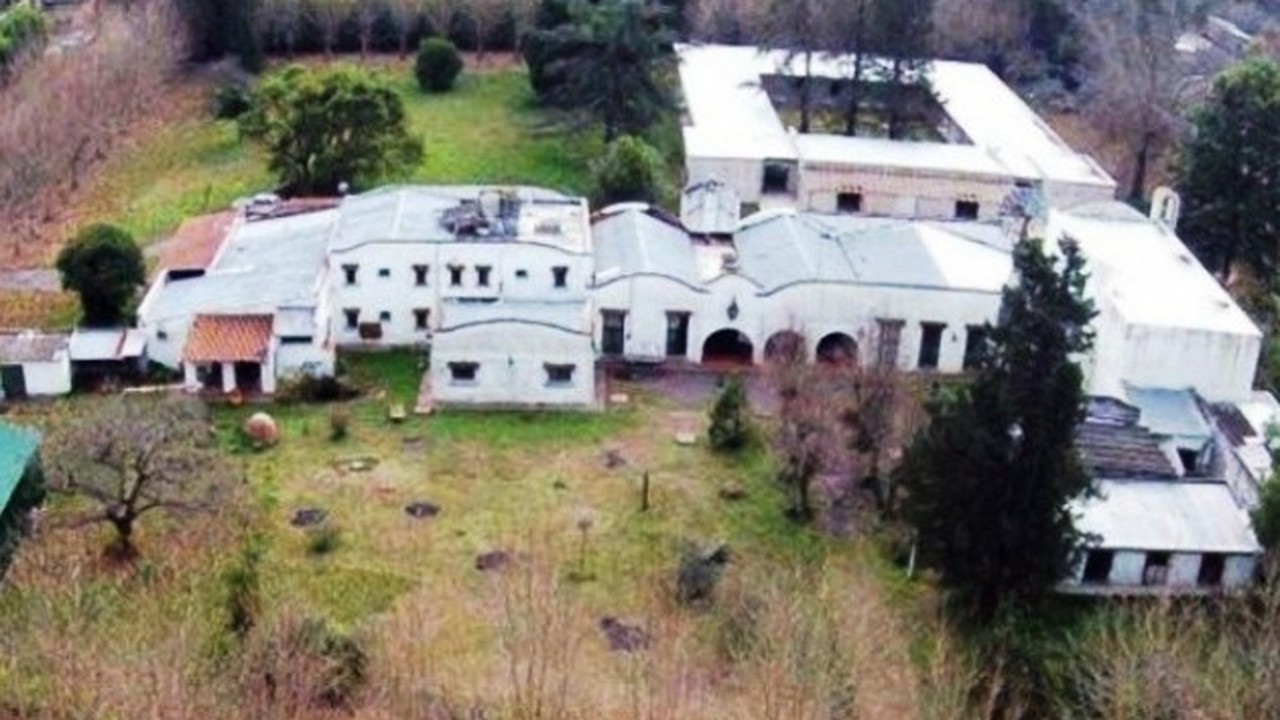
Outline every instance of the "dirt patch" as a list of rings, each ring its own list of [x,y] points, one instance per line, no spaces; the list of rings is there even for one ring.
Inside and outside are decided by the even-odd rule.
[[[377,467],[379,463],[379,458],[372,456],[359,456],[355,457],[341,458],[333,462],[334,468],[343,473],[354,473],[367,472],[371,471]]]
[[[406,514],[415,519],[426,519],[434,517],[439,514],[441,509],[438,505],[424,501],[416,501],[406,505],[404,509]]]
[[[0,292],[16,291],[57,293],[62,289],[58,272],[52,269],[25,269],[23,270],[0,270]]]
[[[318,526],[326,520],[328,512],[320,508],[310,507],[296,509],[289,523],[295,527],[311,527]]]
[[[599,621],[599,628],[607,640],[610,650],[614,652],[634,652],[647,649],[651,643],[651,637],[649,633],[638,625],[626,623],[614,617],[606,616]]]
[[[507,566],[511,561],[510,555],[507,551],[501,550],[494,550],[477,555],[474,563],[476,570],[483,572],[500,570]]]

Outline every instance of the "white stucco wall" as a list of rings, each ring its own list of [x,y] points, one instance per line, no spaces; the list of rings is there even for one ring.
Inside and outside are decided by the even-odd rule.
[[[760,203],[763,178],[763,160],[756,158],[719,158],[686,156],[686,183],[702,181],[713,177],[723,182],[735,191],[743,203]]]
[[[1141,585],[1146,559],[1146,553],[1131,551],[1117,551],[1113,557],[1112,568],[1107,580],[1109,585]]]
[[[541,325],[516,322],[501,322],[471,325],[436,333],[432,347],[430,372],[433,397],[439,404],[522,406],[593,406],[596,400],[595,375],[595,352],[589,335]],[[566,384],[548,382],[546,364],[575,365],[572,381]],[[474,363],[478,365],[475,381],[453,381],[449,363]]]
[[[59,354],[58,359],[51,362],[35,362],[21,363],[25,382],[26,393],[30,396],[53,396],[66,394],[71,391],[71,367],[68,353],[64,351]],[[3,397],[3,390],[0,388],[0,397]]]
[[[1228,588],[1238,588],[1250,585],[1254,580],[1257,564],[1257,557],[1248,555],[1233,555],[1226,559],[1224,570],[1223,585]]]

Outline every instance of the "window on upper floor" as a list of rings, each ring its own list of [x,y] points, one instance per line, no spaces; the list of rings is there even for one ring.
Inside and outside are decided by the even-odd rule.
[[[838,213],[856,214],[862,212],[863,197],[861,192],[839,192],[836,197],[836,209]]]
[[[451,380],[456,383],[468,383],[475,382],[477,378],[479,364],[474,362],[451,362],[447,364],[450,372]]]
[[[448,267],[450,278],[450,287],[461,287],[463,283],[463,267],[459,265],[451,265]]]
[[[567,287],[567,276],[569,268],[566,266],[554,266],[552,269],[554,287],[559,288],[563,288]]]
[[[516,279],[523,280],[528,279],[528,271],[524,269],[519,269],[515,271],[515,275]]]
[[[954,217],[959,220],[978,220],[980,207],[978,201],[968,200],[957,200],[955,204]]]
[[[344,275],[345,284],[350,286],[357,284],[358,268],[359,266],[355,264],[344,264],[342,268]]]
[[[392,317],[390,311],[385,310],[380,312],[379,317],[379,322],[386,323],[391,322]]]
[[[919,369],[936,369],[938,366],[941,348],[941,342],[946,325],[942,323],[930,322],[922,322],[921,327],[921,340],[917,364]]]
[[[492,268],[491,266],[483,265],[476,266],[477,280],[478,287],[489,287]]]
[[[428,283],[428,276],[429,266],[424,264],[417,264],[412,266],[414,274],[414,284],[417,286],[426,286]]]
[[[380,268],[377,275],[381,278],[389,278],[391,274],[390,268]]]
[[[428,329],[430,312],[429,309],[423,308],[413,309],[415,324],[415,329],[420,330],[424,330]]]
[[[359,325],[360,310],[355,308],[348,308],[343,310],[344,318],[345,316],[346,329],[351,330],[357,329]]]

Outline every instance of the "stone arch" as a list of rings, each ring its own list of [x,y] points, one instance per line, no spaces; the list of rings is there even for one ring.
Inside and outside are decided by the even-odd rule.
[[[754,347],[749,337],[740,331],[732,328],[725,328],[710,334],[704,341],[702,351],[702,363],[710,363],[744,365],[751,365],[754,357]]]
[[[834,364],[858,364],[858,345],[856,340],[850,335],[840,332],[832,332],[821,338],[816,347],[816,356],[819,361]]]
[[[803,335],[793,330],[782,330],[771,335],[766,341],[764,348],[764,359],[769,362],[782,362],[798,358],[802,361],[807,359],[807,342]]]

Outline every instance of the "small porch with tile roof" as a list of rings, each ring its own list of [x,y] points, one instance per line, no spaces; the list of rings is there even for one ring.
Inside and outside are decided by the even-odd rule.
[[[194,319],[183,352],[182,360],[185,388],[190,392],[209,391],[226,394],[254,395],[275,393],[273,316],[269,314],[200,315]]]

